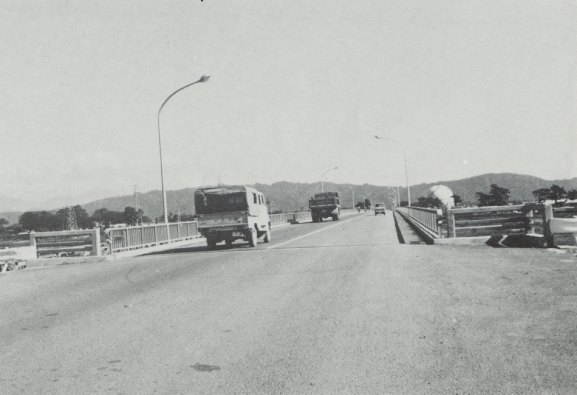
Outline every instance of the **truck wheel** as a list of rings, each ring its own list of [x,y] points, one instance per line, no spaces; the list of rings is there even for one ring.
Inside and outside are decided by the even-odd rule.
[[[265,243],[269,243],[271,239],[271,231],[270,226],[267,230],[263,240],[264,242]]]
[[[212,250],[216,248],[216,243],[217,245],[216,239],[212,238],[207,238],[207,243],[208,249]]]
[[[231,246],[234,241],[234,239],[233,239],[229,237],[230,238],[226,238],[225,241],[225,242],[227,246]]]
[[[337,221],[338,219],[337,214],[332,214],[332,219],[333,221]]]
[[[256,246],[258,242],[258,238],[257,233],[255,229],[251,229],[249,232],[249,243],[250,247],[254,247]]]

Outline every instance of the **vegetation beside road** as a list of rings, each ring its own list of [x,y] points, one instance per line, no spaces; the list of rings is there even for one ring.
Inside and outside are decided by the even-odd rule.
[[[122,224],[129,226],[133,226],[141,223],[148,223],[153,221],[149,217],[145,216],[143,210],[132,207],[126,207],[123,212],[113,211],[106,208],[97,209],[91,217],[85,209],[78,205],[69,208],[65,208],[54,211],[31,211],[25,212],[19,216],[18,223],[10,225],[5,218],[0,218],[0,239],[5,239],[19,233],[35,231],[38,232],[67,230],[71,228],[71,218],[75,218],[77,229],[91,229],[98,226],[104,229],[113,225]],[[186,214],[180,215],[171,213],[169,216],[169,222],[192,220],[192,214]]]

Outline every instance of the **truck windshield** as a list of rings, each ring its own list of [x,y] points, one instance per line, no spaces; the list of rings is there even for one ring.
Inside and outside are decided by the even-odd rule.
[[[244,211],[248,210],[248,206],[245,192],[219,193],[202,192],[195,194],[195,209],[197,214],[206,214],[230,212],[240,211]]]

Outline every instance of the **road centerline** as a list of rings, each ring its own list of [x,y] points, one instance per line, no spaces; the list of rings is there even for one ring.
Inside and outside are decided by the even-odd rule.
[[[364,216],[360,215],[362,216],[357,216],[346,220],[340,221],[334,224],[321,229],[316,230],[312,232],[302,235],[281,243],[266,248],[267,250],[276,248],[290,243],[309,236],[326,230],[339,225],[345,222],[364,217]]]

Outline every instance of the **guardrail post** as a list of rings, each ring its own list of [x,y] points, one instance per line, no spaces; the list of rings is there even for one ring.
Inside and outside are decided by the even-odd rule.
[[[37,248],[35,234],[31,232],[30,234],[29,232],[29,239],[30,241],[29,245],[35,247],[36,253],[36,257],[38,257],[38,250]]]
[[[154,234],[155,244],[158,244],[158,240],[157,227],[155,223],[154,228]]]
[[[30,246],[36,246],[36,241],[35,234],[31,232],[32,233],[29,233]]]
[[[553,219],[553,209],[552,205],[545,204],[544,206],[543,215],[543,231],[547,245],[547,247],[552,248],[553,246],[554,248],[552,235],[550,229],[550,221],[552,217]]]
[[[534,214],[533,210],[529,210],[526,214],[526,234],[529,235],[534,235],[535,233],[535,229]]]
[[[93,230],[92,239],[92,255],[95,256],[100,256],[101,254],[100,246],[101,244],[100,233],[100,229],[98,228]]]
[[[448,209],[447,212],[447,223],[448,237],[451,238],[455,238],[456,236],[455,221],[455,217],[454,213],[452,209]]]

